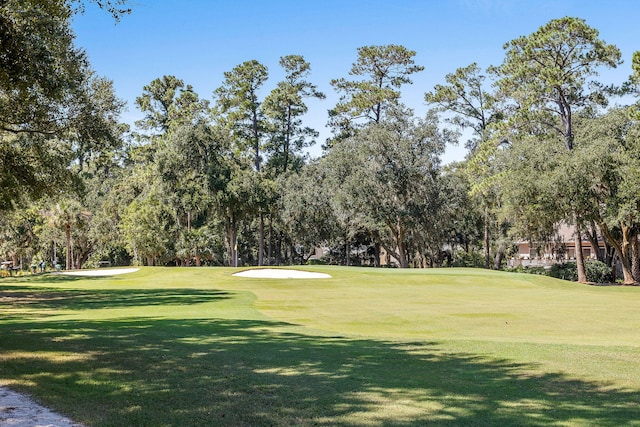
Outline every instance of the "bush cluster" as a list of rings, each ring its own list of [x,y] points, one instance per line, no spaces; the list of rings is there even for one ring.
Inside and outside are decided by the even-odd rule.
[[[512,272],[532,274],[541,275],[547,275],[548,277],[549,273],[548,270],[543,267],[534,267],[524,266],[520,265],[520,266],[512,268],[508,268],[504,270],[511,272]]]
[[[481,252],[472,251],[468,253],[464,251],[460,251],[455,254],[452,264],[452,267],[465,267],[480,268],[484,268],[484,256]]]
[[[573,281],[577,281],[578,277],[577,272],[577,266],[575,262],[567,262],[552,265],[550,269],[545,269],[542,267],[524,267],[520,266],[508,271],[544,275],[564,280]],[[613,281],[612,270],[608,265],[600,261],[589,260],[585,262],[585,273],[589,282],[598,283],[609,283]]]

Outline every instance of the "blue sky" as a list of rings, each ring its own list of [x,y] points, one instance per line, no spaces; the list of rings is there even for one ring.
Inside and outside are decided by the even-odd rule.
[[[426,69],[413,77],[414,84],[403,87],[403,101],[421,115],[427,110],[423,95],[444,80],[446,74],[476,61],[481,67],[500,64],[504,58],[503,44],[517,37],[530,34],[552,19],[569,16],[585,19],[587,24],[599,30],[600,38],[619,47],[622,51],[624,63],[616,70],[600,72],[604,83],[621,83],[630,73],[631,56],[635,50],[640,50],[640,0],[634,0],[403,0],[129,0],[134,11],[116,24],[108,14],[92,6],[73,20],[77,45],[86,50],[95,72],[113,80],[119,97],[127,101],[129,106],[122,120],[131,123],[142,116],[133,103],[145,84],[162,75],[174,75],[192,85],[201,98],[212,99],[212,93],[222,82],[224,72],[247,60],[256,59],[268,67],[270,76],[262,91],[265,97],[282,77],[278,62],[281,55],[302,54],[312,67],[310,78],[328,97],[322,101],[310,101],[305,123],[321,132],[318,144],[310,151],[313,156],[321,154],[320,145],[330,133],[326,128],[327,110],[334,106],[338,97],[328,82],[334,78],[347,77],[359,47],[369,45],[400,44],[416,52],[415,61]],[[466,152],[462,145],[447,150],[443,161],[461,160]]]

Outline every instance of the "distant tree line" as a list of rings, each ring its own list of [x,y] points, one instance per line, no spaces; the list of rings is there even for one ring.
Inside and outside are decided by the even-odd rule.
[[[383,252],[401,268],[468,264],[500,269],[518,241],[549,242],[561,222],[573,225],[579,236],[595,241],[602,235],[608,247],[600,261],[622,266],[624,283],[640,282],[640,138],[637,106],[640,54],[635,55],[628,81],[609,87],[598,80],[599,70],[621,65],[620,49],[599,39],[598,31],[579,18],[554,19],[533,33],[505,43],[503,63],[484,70],[474,63],[457,69],[424,95],[431,109],[421,118],[401,102],[402,90],[423,67],[414,63],[415,52],[398,45],[359,47],[349,75],[330,81],[340,100],[327,113],[332,134],[318,159],[309,159],[305,149],[317,143],[318,132],[304,124],[308,100],[326,98],[311,80],[311,66],[300,54],[280,57],[284,78],[267,88],[269,69],[251,59],[230,69],[209,99],[178,77],[164,74],[143,87],[135,103],[144,116],[132,129],[119,118],[125,103],[116,97],[111,80],[95,75],[83,51],[74,45],[70,21],[85,5],[81,2],[6,1],[0,7],[0,210],[0,253],[17,264],[43,260],[73,269],[106,261],[116,265],[273,265],[305,263],[322,247],[326,263],[381,265]],[[463,135],[470,135],[466,160],[443,167],[441,157],[447,144],[457,143]],[[125,1],[93,2],[119,18],[128,12]],[[580,238],[576,240],[578,281],[586,281]]]

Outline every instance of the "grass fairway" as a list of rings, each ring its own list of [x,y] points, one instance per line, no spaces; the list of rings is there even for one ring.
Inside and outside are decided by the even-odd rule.
[[[260,279],[232,277],[234,270],[222,268],[147,268],[123,276],[82,278],[51,275],[0,279],[0,384],[29,393],[43,403],[89,426],[278,426],[335,425],[358,426],[456,426],[461,425],[524,426],[640,426],[640,288],[628,287],[601,287],[585,286],[538,276],[465,269],[407,270],[315,267],[308,270],[330,273],[331,279]]]

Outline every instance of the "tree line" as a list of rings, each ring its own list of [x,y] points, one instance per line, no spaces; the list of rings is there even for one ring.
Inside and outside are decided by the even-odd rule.
[[[312,81],[311,65],[299,54],[279,58],[284,77],[268,91],[269,69],[251,59],[230,69],[210,97],[203,97],[178,76],[162,75],[143,87],[135,103],[144,116],[132,128],[119,120],[125,104],[116,97],[111,80],[95,75],[83,51],[74,45],[70,22],[85,4],[65,1],[7,1],[0,8],[0,34],[5,55],[0,56],[0,168],[1,252],[16,263],[46,260],[72,269],[107,261],[113,264],[178,265],[276,265],[308,262],[318,248],[325,248],[324,263],[381,265],[383,253],[403,268],[477,264],[500,269],[518,241],[550,242],[559,224],[572,224],[581,238],[575,240],[579,281],[586,281],[581,241],[604,238],[607,250],[598,256],[605,264],[621,264],[625,283],[640,281],[639,209],[640,151],[636,103],[640,57],[635,55],[628,81],[608,86],[598,80],[599,70],[620,66],[620,49],[599,39],[598,31],[581,19],[568,17],[552,20],[533,33],[505,43],[503,63],[483,70],[475,63],[457,69],[424,95],[430,108],[422,117],[401,103],[402,90],[424,67],[414,62],[415,52],[399,45],[359,47],[349,75],[329,82],[340,98],[327,114],[332,136],[324,142],[321,158],[309,159],[305,149],[317,143],[318,132],[304,124],[308,100],[326,98]],[[465,161],[442,166],[441,157],[446,146],[459,140],[469,134]],[[128,11],[125,1],[95,3],[119,18]]]

